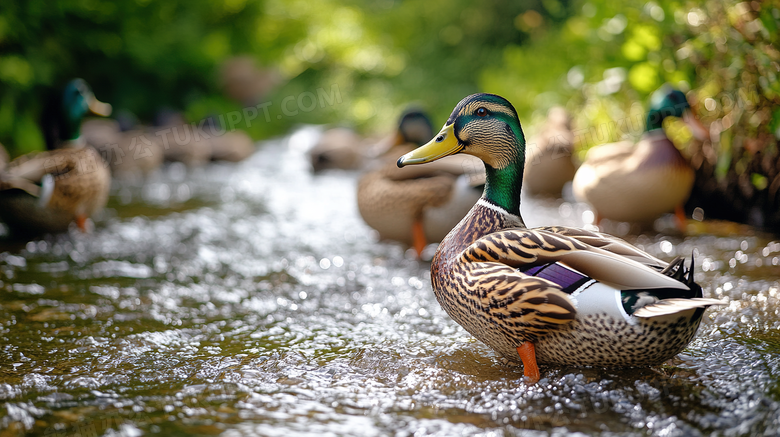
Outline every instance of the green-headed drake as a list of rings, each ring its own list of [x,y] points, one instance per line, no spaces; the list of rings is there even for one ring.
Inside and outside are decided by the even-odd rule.
[[[465,215],[479,198],[484,180],[480,163],[472,157],[451,157],[430,166],[398,169],[395,162],[399,156],[413,150],[429,140],[433,134],[433,127],[427,115],[419,110],[408,110],[401,117],[393,145],[384,154],[384,159],[373,169],[362,175],[358,182],[357,197],[358,209],[365,222],[377,231],[381,239],[399,241],[412,247],[419,257],[428,243],[441,241],[447,234]]]
[[[442,241],[432,261],[431,271],[434,294],[447,313],[473,335],[510,361],[522,361],[526,377],[533,383],[540,379],[537,363],[592,366],[641,366],[658,364],[680,353],[693,338],[706,307],[721,302],[702,298],[702,290],[693,280],[693,270],[685,268],[681,259],[668,264],[614,237],[581,229],[561,227],[526,228],[520,214],[520,191],[524,168],[525,140],[515,109],[502,97],[489,94],[475,94],[465,98],[456,106],[442,130],[427,144],[401,157],[398,166],[427,163],[457,153],[467,153],[484,161],[487,179],[483,195],[469,213]]]
[[[652,94],[644,133],[637,143],[623,142],[598,146],[590,150],[574,177],[572,187],[576,197],[589,203],[594,210],[597,223],[602,219],[630,222],[649,223],[668,212],[676,212],[679,226],[684,229],[685,217],[683,205],[690,195],[694,182],[694,170],[666,135],[662,123],[667,116],[682,117],[697,138],[704,139],[708,137],[707,131],[695,117],[683,92],[666,85]]]
[[[111,106],[97,100],[85,81],[76,79],[67,84],[61,96],[46,112],[52,116],[44,120],[47,145],[55,150],[21,156],[8,164],[0,174],[0,217],[14,232],[28,234],[54,233],[67,230],[70,223],[74,221],[82,231],[86,230],[87,218],[104,207],[107,202],[111,178],[109,169],[95,149],[87,146],[80,134],[81,121],[88,112],[103,116],[110,115]]]

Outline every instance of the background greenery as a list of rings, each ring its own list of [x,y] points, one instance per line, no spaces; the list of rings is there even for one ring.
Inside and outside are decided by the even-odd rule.
[[[404,106],[414,101],[432,112],[435,125],[442,123],[456,102],[470,92],[485,91],[505,95],[515,104],[527,131],[532,131],[551,105],[562,104],[573,112],[581,149],[641,133],[641,123],[621,126],[617,121],[640,119],[648,94],[666,81],[682,88],[713,135],[712,143],[701,144],[691,140],[690,133],[673,120],[667,128],[698,171],[697,187],[689,207],[702,206],[713,215],[765,225],[779,223],[780,185],[777,139],[780,134],[780,51],[778,47],[780,1],[696,1],[532,0],[521,2],[451,0],[286,0],[168,0],[160,3],[148,0],[3,0],[0,11],[0,140],[15,154],[43,147],[37,124],[43,93],[73,77],[85,77],[99,98],[148,122],[162,109],[182,111],[190,121],[241,108],[242,104],[227,97],[220,86],[220,66],[233,56],[244,55],[273,72],[277,86],[256,97],[278,113],[283,98],[337,87],[341,102],[251,125],[250,132],[256,139],[283,133],[296,123],[338,123],[352,125],[366,132],[388,129]]]

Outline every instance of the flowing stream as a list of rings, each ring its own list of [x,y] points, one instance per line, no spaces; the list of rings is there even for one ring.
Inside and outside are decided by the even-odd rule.
[[[237,165],[219,164],[191,171],[173,165],[142,184],[127,183],[114,188],[109,206],[90,235],[76,232],[20,243],[0,240],[0,437],[29,434],[64,437],[161,435],[286,436],[420,436],[709,435],[779,435],[780,423],[780,241],[745,227],[727,224],[705,229],[693,236],[643,234],[624,238],[665,260],[696,251],[696,277],[706,296],[727,300],[729,305],[707,310],[696,340],[679,356],[659,367],[626,369],[543,367],[540,383],[526,387],[521,368],[508,365],[447,317],[431,292],[429,263],[417,261],[399,244],[380,242],[358,215],[355,198],[356,172],[310,173],[304,152],[314,130],[307,127],[286,138],[262,143],[254,157]],[[528,226],[558,224],[583,226],[591,213],[581,204],[526,199],[521,209]]]

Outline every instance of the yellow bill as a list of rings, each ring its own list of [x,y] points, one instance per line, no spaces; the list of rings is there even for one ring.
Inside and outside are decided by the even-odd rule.
[[[421,164],[431,162],[450,155],[460,152],[463,148],[459,143],[454,133],[454,123],[444,127],[431,141],[408,153],[400,157],[397,162],[398,167],[403,167],[407,165]]]
[[[111,114],[112,110],[112,105],[107,103],[102,102],[96,99],[93,94],[88,104],[88,107],[91,112],[96,115],[100,116],[107,117]]]

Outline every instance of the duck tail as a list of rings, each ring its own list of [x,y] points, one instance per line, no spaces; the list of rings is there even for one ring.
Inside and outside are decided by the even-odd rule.
[[[661,273],[676,279],[688,286],[692,293],[692,297],[683,297],[663,298],[654,303],[638,309],[633,313],[634,317],[647,318],[673,314],[692,309],[697,309],[698,313],[693,317],[701,317],[701,313],[709,306],[716,305],[725,305],[725,302],[714,299],[703,298],[702,288],[694,280],[694,269],[695,261],[694,254],[692,253],[689,267],[685,268],[683,257],[676,257]]]
[[[689,287],[692,291],[696,291],[694,297],[701,297],[701,287],[696,284],[694,280],[695,262],[694,252],[692,251],[691,256],[691,260],[688,268],[685,267],[684,258],[680,256],[677,257],[668,264],[661,272],[663,274],[672,278],[673,278]]]
[[[678,256],[670,262],[660,273],[673,278],[683,283],[684,267],[684,257]]]
[[[694,251],[692,251],[691,256],[690,266],[688,269],[687,275],[684,282],[689,286],[696,285],[694,281],[694,274],[695,264]]]

